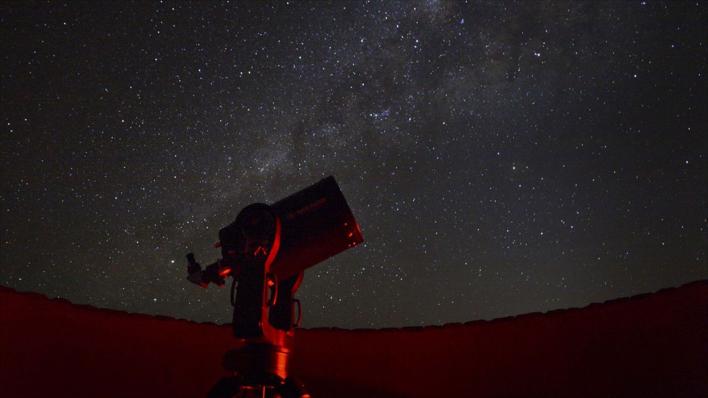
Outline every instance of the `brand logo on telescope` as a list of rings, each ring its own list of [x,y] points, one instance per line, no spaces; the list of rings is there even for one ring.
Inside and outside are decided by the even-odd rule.
[[[292,212],[288,213],[287,218],[289,221],[295,218],[303,215],[313,211],[323,206],[327,201],[327,197],[321,197],[320,199]]]

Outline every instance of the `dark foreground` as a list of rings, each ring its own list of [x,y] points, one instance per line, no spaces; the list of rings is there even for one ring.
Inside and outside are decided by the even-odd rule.
[[[306,383],[314,398],[344,397],[708,397],[708,280],[654,293],[576,309],[440,327],[350,331],[333,329],[298,330],[292,371]],[[225,373],[220,368],[222,352],[233,346],[230,327],[97,309],[0,287],[0,390],[5,397],[204,397],[210,386]]]

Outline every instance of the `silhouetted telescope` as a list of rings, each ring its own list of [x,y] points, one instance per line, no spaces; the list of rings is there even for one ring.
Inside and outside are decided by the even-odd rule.
[[[362,242],[363,238],[359,227],[347,203],[334,178],[330,176],[317,183],[271,205],[270,209],[280,222],[280,246],[277,255],[270,270],[280,279],[284,279],[321,262]],[[221,241],[229,241],[233,233],[233,224],[220,231]]]
[[[257,203],[246,207],[239,214],[234,222],[219,231],[219,242],[214,246],[221,248],[223,259],[209,266],[201,275],[194,275],[196,262],[192,253],[186,255],[190,265],[190,280],[205,287],[208,283],[223,284],[223,277],[230,275],[239,268],[239,260],[261,255],[274,255],[269,266],[269,272],[280,280],[286,279],[337,254],[363,242],[363,237],[359,226],[334,178],[330,176],[321,181],[271,205]]]
[[[246,388],[257,387],[265,394],[267,389],[289,393],[283,396],[308,396],[287,373],[287,360],[291,344],[289,338],[301,321],[301,307],[294,294],[299,287],[306,269],[363,242],[361,230],[334,178],[330,176],[317,183],[271,205],[257,203],[245,207],[233,222],[219,231],[219,242],[214,246],[221,248],[222,258],[202,270],[191,252],[187,255],[189,280],[203,287],[211,283],[223,286],[228,275],[234,278],[231,293],[231,302],[234,307],[233,324],[234,336],[245,341],[246,346],[238,350],[229,351],[225,357],[226,368],[235,372],[233,377],[220,380],[210,397],[222,397]]]

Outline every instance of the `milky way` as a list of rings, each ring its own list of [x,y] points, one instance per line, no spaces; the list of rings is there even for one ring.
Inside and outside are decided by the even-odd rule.
[[[193,250],[204,264],[218,258],[212,247],[219,228],[231,222],[241,208],[253,202],[270,203],[334,174],[363,230],[366,243],[308,270],[299,293],[305,308],[304,326],[379,327],[459,322],[577,306],[708,278],[708,189],[707,7],[705,3],[636,1],[618,2],[337,2],[328,3],[68,3],[4,3],[0,8],[2,56],[0,166],[0,284],[17,289],[34,291],[100,307],[215,322],[231,321],[226,289],[203,290],[186,282],[184,255]]]

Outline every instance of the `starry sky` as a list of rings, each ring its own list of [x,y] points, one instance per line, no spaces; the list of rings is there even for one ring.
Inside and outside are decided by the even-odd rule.
[[[193,250],[204,265],[219,258],[212,246],[219,229],[232,221],[240,209],[253,202],[270,203],[334,174],[362,228],[366,243],[309,269],[297,296],[304,302],[304,326],[371,327],[413,326],[484,319],[584,305],[708,278],[708,83],[708,3],[641,1],[593,2],[427,1],[373,2],[102,2],[4,2],[0,7],[1,106],[0,167],[0,285],[107,308],[221,323],[231,321],[227,289],[200,289],[186,281],[185,253]]]

